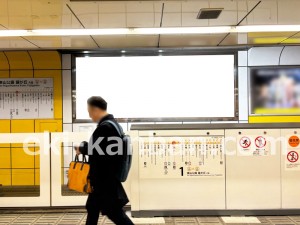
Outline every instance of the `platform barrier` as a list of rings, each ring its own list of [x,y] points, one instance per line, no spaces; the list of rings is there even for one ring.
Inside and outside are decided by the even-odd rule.
[[[50,206],[50,153],[49,155],[50,142],[49,133],[13,133],[5,134],[0,134],[0,157],[2,157],[0,168],[1,176],[0,183],[5,182],[10,179],[10,185],[3,184],[0,188],[0,207],[21,207]],[[25,157],[23,158],[17,158],[20,156]],[[27,163],[31,161],[34,163]],[[9,163],[6,162],[10,159]],[[25,158],[27,155],[28,159]]]
[[[226,215],[238,211],[245,211],[249,214],[256,210],[262,210],[266,213],[270,210],[300,210],[300,129],[298,124],[242,124],[234,125],[230,124],[222,125],[134,125],[129,133],[132,138],[133,152],[133,163],[128,180],[123,184],[129,197],[133,216],[191,215],[204,213],[212,215],[212,211]],[[74,146],[89,139],[91,132],[61,132],[59,133],[26,133],[0,134],[0,200],[0,207],[71,206],[84,206],[87,196],[67,189],[67,176],[69,164],[74,158]],[[33,159],[26,155],[34,153]]]

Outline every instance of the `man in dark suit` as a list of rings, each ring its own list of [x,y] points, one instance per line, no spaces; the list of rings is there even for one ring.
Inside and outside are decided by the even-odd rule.
[[[89,177],[93,192],[89,194],[86,207],[88,213],[87,218],[86,225],[96,225],[98,221],[100,212],[105,215],[117,225],[133,225],[132,222],[124,212],[123,208],[129,201],[121,182],[117,178],[116,174],[119,167],[121,158],[116,139],[119,135],[117,130],[111,123],[102,123],[107,120],[111,120],[116,123],[117,123],[112,115],[107,113],[107,102],[102,98],[98,96],[93,96],[87,100],[89,115],[93,122],[99,123],[88,142],[82,142],[79,146],[75,148],[77,154],[89,155],[90,170]]]

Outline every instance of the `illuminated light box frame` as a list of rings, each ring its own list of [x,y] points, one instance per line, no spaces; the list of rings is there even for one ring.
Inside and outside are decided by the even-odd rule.
[[[249,94],[250,98],[249,105],[249,114],[254,116],[269,115],[300,115],[300,67],[282,66],[275,67],[269,66],[267,67],[254,67],[250,68],[249,79]]]
[[[86,100],[91,96],[102,96],[108,103],[108,111],[121,121],[197,121],[209,119],[214,120],[235,120],[235,54],[225,54],[223,55],[183,55],[161,56],[131,56],[125,57],[115,56],[106,57],[108,56],[79,57],[75,57],[76,71],[76,120],[85,120],[89,119],[86,107]]]

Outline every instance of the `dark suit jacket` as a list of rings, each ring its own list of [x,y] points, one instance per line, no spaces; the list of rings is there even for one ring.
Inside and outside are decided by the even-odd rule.
[[[79,149],[82,154],[89,155],[90,171],[89,176],[91,184],[94,190],[93,195],[97,195],[100,204],[104,207],[111,205],[111,204],[116,205],[124,206],[128,203],[128,199],[124,189],[120,181],[116,177],[116,173],[118,168],[120,164],[121,156],[116,154],[117,155],[108,155],[106,151],[108,145],[112,144],[116,144],[117,142],[112,140],[110,141],[107,140],[108,137],[119,137],[118,131],[109,123],[100,124],[106,120],[111,120],[116,122],[112,114],[108,114],[99,122],[97,127],[93,133],[90,139],[89,144],[86,142],[82,142]],[[100,155],[97,151],[95,147],[96,146],[92,147],[93,144],[97,142],[97,138],[104,138],[99,144],[102,151],[103,151],[104,155]],[[117,151],[117,148],[112,148],[112,151]]]

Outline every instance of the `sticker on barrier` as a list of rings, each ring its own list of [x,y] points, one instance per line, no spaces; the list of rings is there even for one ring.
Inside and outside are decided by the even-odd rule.
[[[237,141],[237,154],[241,156],[266,156],[270,155],[270,147],[267,142],[267,138],[263,136],[246,135],[244,136],[238,136]]]
[[[295,151],[289,151],[288,153],[287,151],[286,158],[286,170],[300,170],[299,155],[299,153]]]
[[[251,144],[251,141],[249,137],[243,137],[239,140],[241,141],[239,142],[241,147],[244,148],[249,148]]]
[[[261,136],[259,136],[255,138],[255,144],[257,148],[264,148],[266,146],[266,142],[267,143],[265,138]]]
[[[298,147],[298,146],[300,142],[299,141],[299,137],[297,136],[291,136],[288,141],[289,145],[292,147]]]
[[[298,153],[294,151],[290,151],[287,155],[287,159],[289,162],[294,163],[298,161],[299,157]]]

